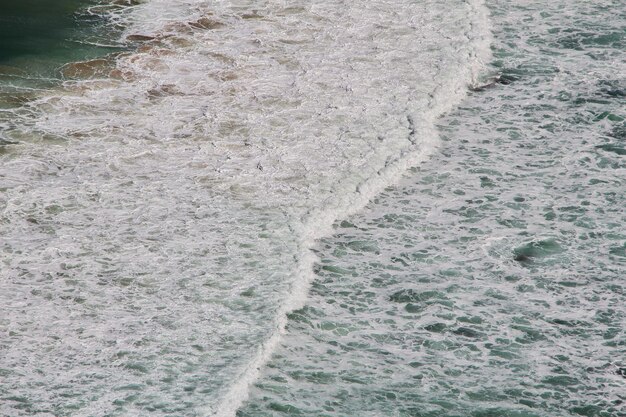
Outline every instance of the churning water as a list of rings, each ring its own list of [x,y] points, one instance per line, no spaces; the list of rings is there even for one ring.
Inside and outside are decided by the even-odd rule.
[[[483,1],[385,0],[351,2],[154,0],[88,6],[83,14],[97,20],[98,33],[87,44],[118,51],[63,66],[47,88],[9,76],[1,85],[0,141],[0,414],[11,416],[579,416],[623,416],[626,364],[624,273],[626,264],[625,197],[626,6],[623,1]],[[27,71],[15,63],[6,73]]]

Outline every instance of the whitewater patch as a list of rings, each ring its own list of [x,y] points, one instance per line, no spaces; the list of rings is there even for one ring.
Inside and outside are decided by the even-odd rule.
[[[435,120],[459,103],[489,57],[488,19],[481,1],[457,1],[444,7],[436,2],[375,1],[333,5],[322,2],[223,2],[155,0],[124,9],[125,38],[140,45],[135,52],[116,55],[111,70],[82,73],[54,94],[47,94],[2,113],[2,136],[20,143],[4,153],[0,170],[2,217],[2,328],[10,336],[2,341],[4,378],[2,412],[31,414],[120,415],[148,410],[160,416],[170,413],[233,415],[284,333],[287,312],[302,306],[312,277],[313,241],[330,232],[333,221],[355,212],[410,167],[427,158],[438,143]]]

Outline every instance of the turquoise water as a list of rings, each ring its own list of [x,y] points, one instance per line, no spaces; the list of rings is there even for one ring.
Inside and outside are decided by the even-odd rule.
[[[477,417],[586,416],[616,417],[626,415],[626,274],[626,123],[626,31],[626,3],[618,1],[587,2],[535,1],[517,5],[513,2],[489,1],[495,38],[493,69],[501,81],[471,94],[459,109],[441,119],[442,146],[432,158],[413,170],[397,185],[378,195],[360,214],[336,223],[334,237],[323,239],[316,249],[320,259],[308,304],[289,315],[288,333],[253,392],[252,398],[237,416],[473,416]]]
[[[419,417],[622,417],[626,410],[626,297],[623,290],[626,267],[626,135],[626,9],[623,0],[573,1],[428,0],[262,1],[150,0],[94,9],[75,2],[57,16],[50,55],[34,40],[25,41],[5,63],[31,75],[3,80],[0,88],[32,88],[37,77],[55,79],[36,93],[0,110],[0,415],[14,416]],[[73,60],[64,51],[78,39],[92,45],[130,38],[138,47],[106,61],[106,70],[95,77],[63,77],[60,66]]]

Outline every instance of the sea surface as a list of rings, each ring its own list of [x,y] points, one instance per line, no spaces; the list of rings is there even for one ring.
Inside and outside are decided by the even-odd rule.
[[[19,104],[40,91],[58,85],[61,80],[64,65],[71,62],[100,57],[121,49],[122,44],[118,42],[120,27],[112,21],[106,22],[111,10],[123,8],[125,1],[118,1],[113,4],[99,3],[95,0],[58,0],[54,1],[36,0],[23,0],[17,1],[1,0],[0,5],[0,107]]]
[[[575,1],[427,0],[312,1],[239,0],[68,1],[63,9],[32,0],[0,7],[0,23],[24,18],[30,24],[0,33],[0,416],[434,417],[620,417],[626,415],[626,5],[624,0]]]

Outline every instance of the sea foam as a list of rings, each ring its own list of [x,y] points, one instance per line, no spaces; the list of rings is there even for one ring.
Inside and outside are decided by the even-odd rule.
[[[13,111],[3,135],[21,142],[3,161],[2,231],[4,238],[3,325],[13,331],[2,367],[23,369],[23,373],[8,373],[10,395],[25,399],[27,412],[38,407],[60,413],[72,409],[83,415],[122,414],[147,409],[161,414],[192,411],[221,416],[233,416],[284,334],[287,313],[304,305],[316,257],[309,251],[316,239],[329,233],[333,222],[357,211],[407,169],[429,157],[439,141],[435,121],[461,101],[489,58],[490,35],[487,14],[481,1],[457,1],[444,7],[436,2],[375,1],[332,4],[325,2],[223,2],[154,0],[125,9],[113,17],[125,23],[124,39],[137,43],[136,51],[115,56],[111,73],[67,81],[61,90],[46,94]],[[69,395],[77,401],[59,406],[56,398]]]

